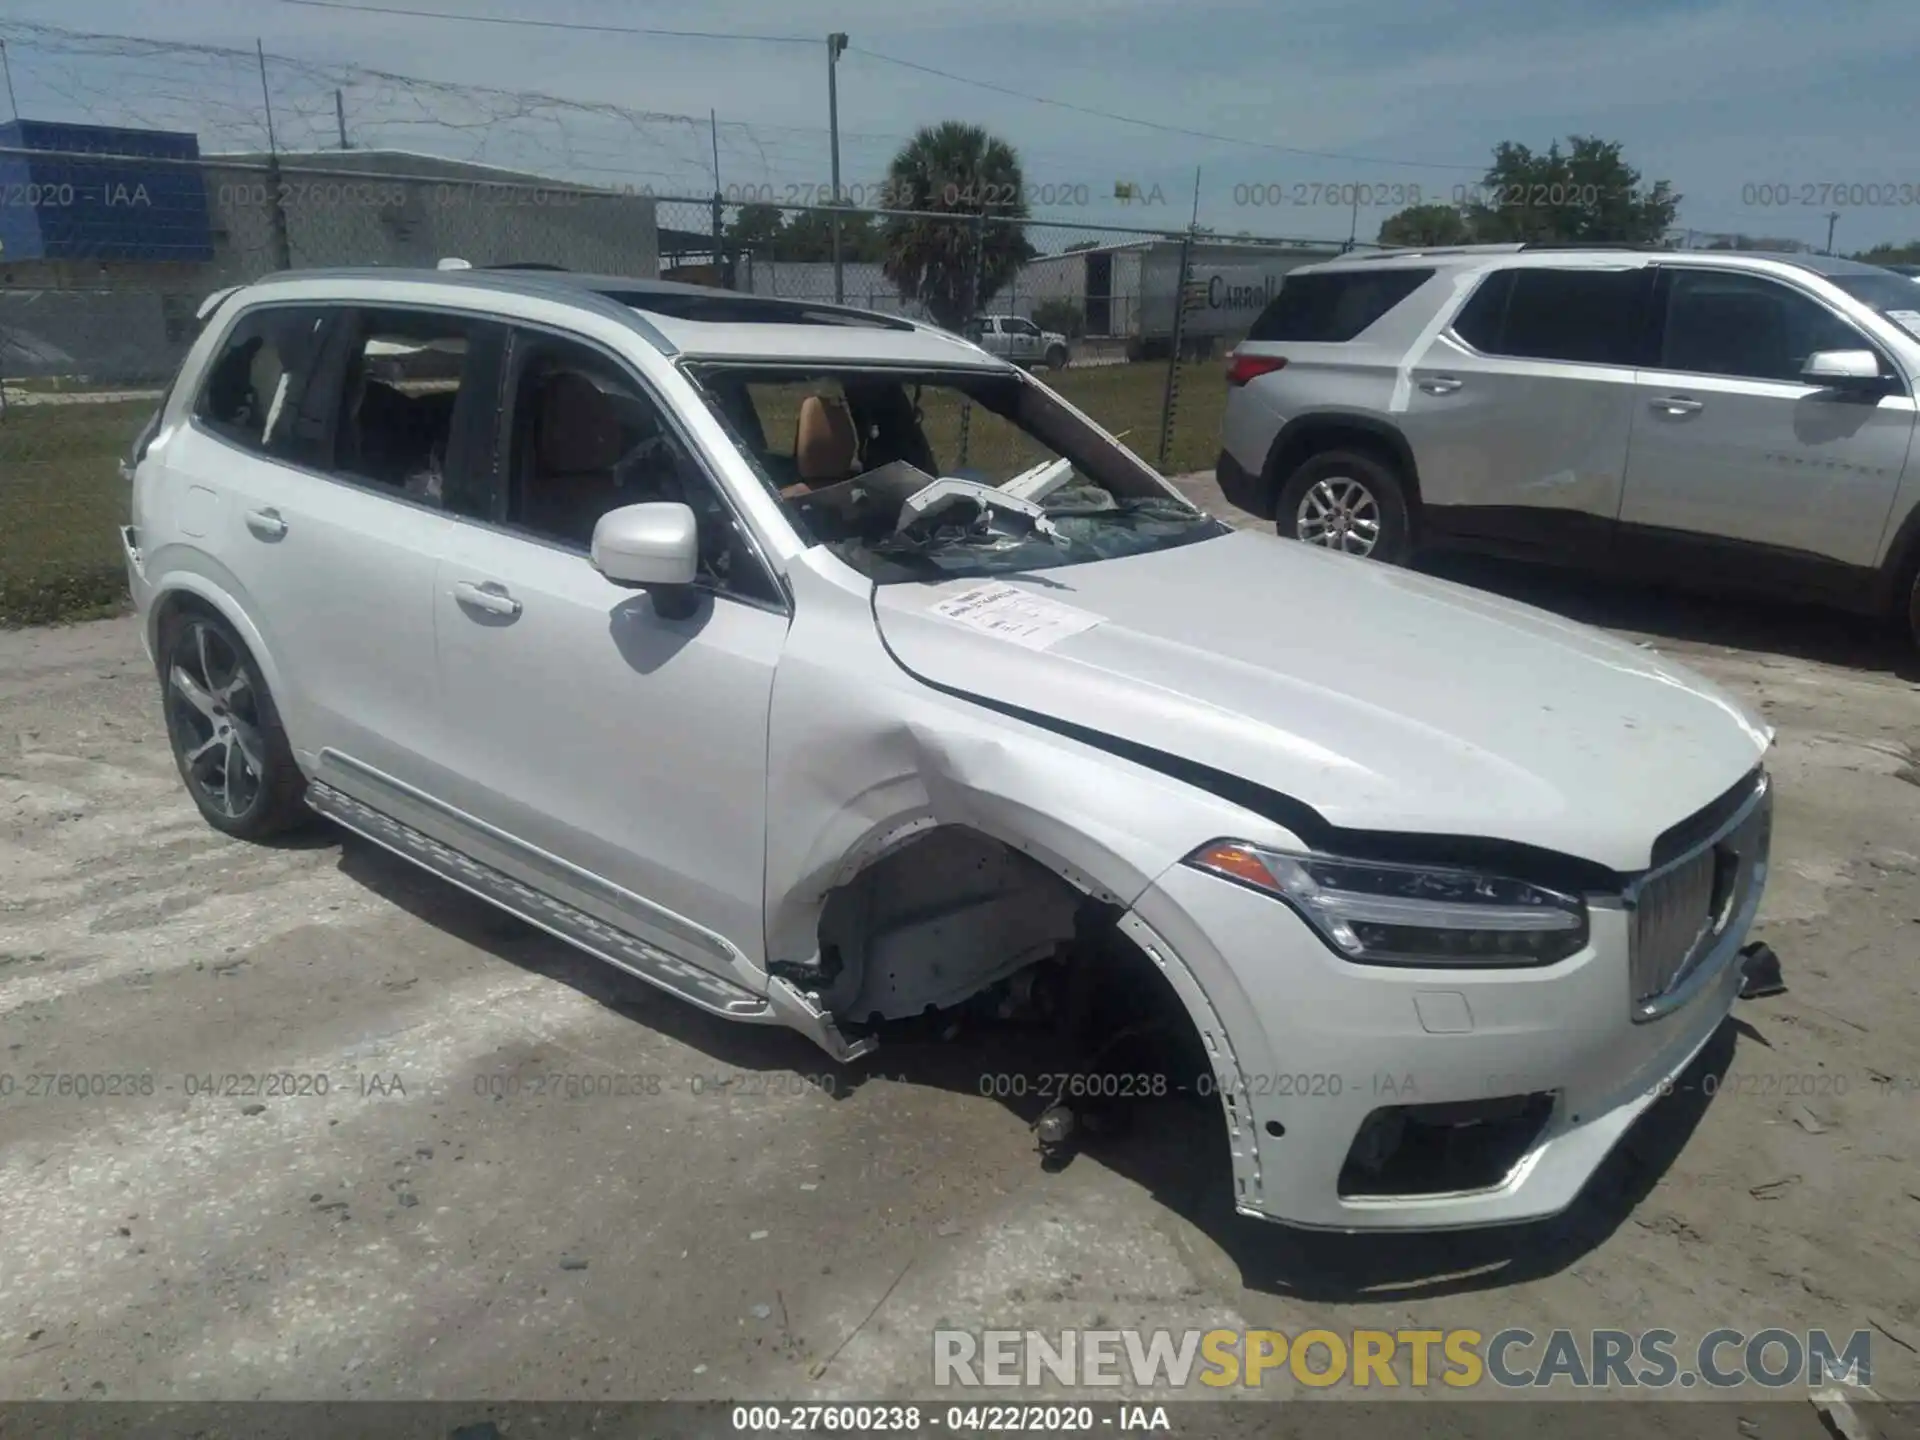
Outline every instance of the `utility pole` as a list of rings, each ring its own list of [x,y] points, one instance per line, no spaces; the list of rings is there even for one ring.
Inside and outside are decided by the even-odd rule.
[[[349,149],[344,114],[343,90],[336,88],[335,93],[335,104],[338,139],[338,148],[342,151]]]
[[[264,53],[263,44],[257,37],[256,44],[259,70],[262,87],[264,115],[270,155],[276,155],[277,151]]]
[[[842,251],[842,229],[839,211],[841,196],[840,154],[837,106],[837,60],[848,44],[848,34],[834,31],[827,38],[832,201],[834,208],[832,219],[832,251],[835,303],[844,303],[844,281]]]
[[[4,41],[0,41],[0,73],[4,73],[5,82],[12,120],[19,120],[19,114],[10,67],[10,62]]]
[[[1164,387],[1157,467],[1164,471],[1167,465],[1174,430],[1178,396],[1178,370],[1185,341],[1185,315],[1194,248],[1198,233],[1198,214],[1200,198],[1201,170],[1196,166],[1194,198],[1189,227],[1181,240],[1174,298],[1173,325]]]
[[[723,208],[717,130],[717,111],[710,108],[710,130],[713,160],[713,196],[711,210],[711,222],[715,281],[723,287],[731,288],[732,279],[723,252]]]
[[[264,54],[263,42],[257,38],[256,45],[262,88],[265,119],[269,150],[267,188],[274,264],[277,270],[291,270],[290,244],[286,217],[282,200],[282,184]]]
[[[1357,247],[1357,218],[1360,190],[1358,183],[1352,185],[1352,214],[1349,239],[1347,243],[1346,249],[1349,253]]]
[[[1836,211],[1828,213],[1827,217],[1829,224],[1825,253],[1829,256],[1833,254],[1833,244],[1835,228],[1841,212]]]

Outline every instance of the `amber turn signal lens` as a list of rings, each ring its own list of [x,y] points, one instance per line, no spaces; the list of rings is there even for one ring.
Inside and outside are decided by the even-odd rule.
[[[1255,854],[1243,847],[1234,844],[1216,843],[1196,852],[1188,861],[1193,865],[1238,879],[1267,890],[1277,890],[1278,886],[1268,868]]]

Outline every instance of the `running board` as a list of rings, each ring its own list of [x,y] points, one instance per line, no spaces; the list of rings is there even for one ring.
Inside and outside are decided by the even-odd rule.
[[[794,992],[792,1001],[780,994],[775,1004],[709,971],[693,965],[469,857],[320,781],[309,782],[306,799],[312,809],[364,838],[600,960],[713,1014],[744,1022],[784,1022],[802,1031],[839,1059],[853,1058],[840,1052],[849,1048],[825,1015]]]
[[[783,1023],[807,1036],[840,1063],[849,1063],[874,1050],[880,1042],[873,1036],[862,1036],[850,1040],[839,1029],[832,1015],[821,1007],[813,994],[801,991],[787,979],[775,976],[769,980],[768,995],[774,1012]]]

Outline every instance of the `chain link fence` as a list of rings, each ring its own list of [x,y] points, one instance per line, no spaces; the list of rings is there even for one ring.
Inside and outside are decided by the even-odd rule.
[[[116,464],[197,332],[196,311],[208,294],[276,271],[340,266],[431,267],[443,262],[658,278],[907,316],[959,332],[1015,362],[1046,370],[1047,381],[1162,470],[1178,473],[1212,466],[1225,392],[1218,363],[1269,301],[1287,270],[1338,254],[1340,245],[1039,221],[1000,215],[781,204],[754,195],[679,197],[545,180],[463,162],[389,152],[194,157],[0,149],[0,621],[18,623],[115,603],[122,590],[113,531],[126,506]]]

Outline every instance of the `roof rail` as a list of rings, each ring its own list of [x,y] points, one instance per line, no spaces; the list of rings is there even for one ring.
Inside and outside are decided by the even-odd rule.
[[[1342,259],[1377,260],[1412,258],[1431,256],[1528,253],[1562,251],[1610,251],[1648,253],[1659,251],[1662,247],[1645,244],[1621,242],[1501,242],[1438,246],[1412,246],[1361,255],[1347,255]]]
[[[1362,260],[1371,261],[1412,258],[1430,256],[1516,253],[1528,247],[1519,242],[1426,246],[1413,246],[1385,250],[1364,255],[1349,254],[1342,256],[1341,260]]]
[[[1660,249],[1660,247],[1628,242],[1526,242],[1517,248],[1527,251],[1585,251],[1589,250],[1642,252]]]

